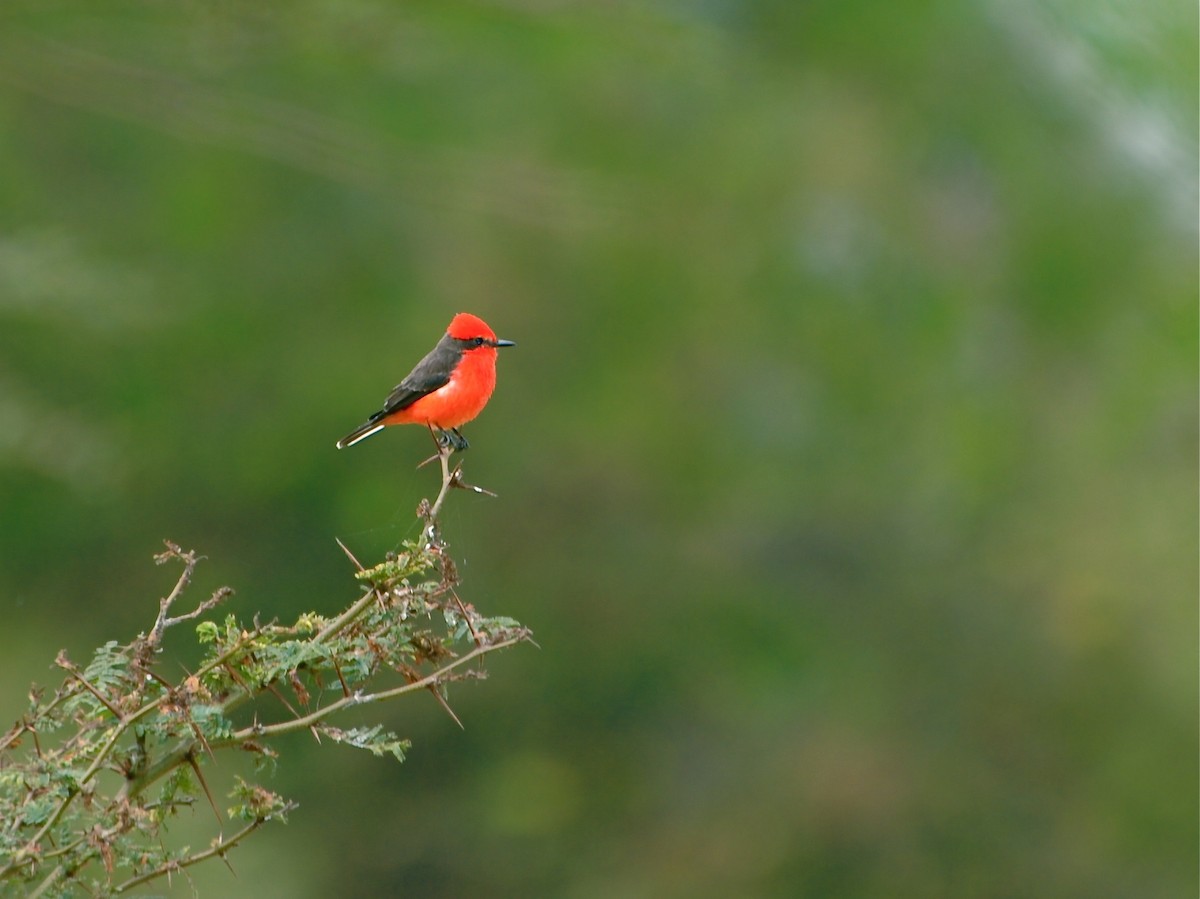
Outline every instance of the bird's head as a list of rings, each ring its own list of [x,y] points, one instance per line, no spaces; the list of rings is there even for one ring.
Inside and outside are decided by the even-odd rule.
[[[469,350],[484,346],[493,348],[515,346],[514,341],[498,339],[490,327],[481,318],[469,313],[458,313],[453,319],[447,329],[447,335],[464,344],[464,349]]]

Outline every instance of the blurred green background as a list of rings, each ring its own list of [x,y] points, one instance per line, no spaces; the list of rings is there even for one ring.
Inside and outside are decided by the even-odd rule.
[[[209,555],[196,591],[231,583],[242,616],[332,612],[357,592],[334,536],[373,559],[416,531],[413,507],[436,487],[423,433],[399,428],[339,454],[332,442],[372,412],[460,309],[476,312],[520,346],[501,356],[498,393],[468,436],[467,474],[500,497],[452,496],[445,520],[470,602],[530,624],[540,643],[493,658],[490,681],[454,691],[463,733],[431,701],[394,704],[382,716],[416,745],[404,766],[293,737],[272,785],[301,804],[289,825],[270,829],[193,880],[203,896],[926,897],[1177,897],[1197,894],[1197,23],[1194,3],[1119,2],[486,2],[9,2],[0,16],[0,718],[13,719],[61,646],[76,656],[147,627],[173,575],[149,564],[164,536]],[[202,808],[178,832],[206,844],[212,816]],[[193,895],[183,877],[158,892]]]

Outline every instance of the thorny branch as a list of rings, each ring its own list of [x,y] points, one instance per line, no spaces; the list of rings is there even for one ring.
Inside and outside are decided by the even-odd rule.
[[[247,836],[273,818],[265,817],[254,819],[226,840],[220,834],[214,839],[213,844],[208,850],[196,853],[183,859],[166,862],[152,870],[131,878],[115,886],[112,891],[118,894],[173,872],[182,870],[214,857],[222,857]],[[294,810],[296,803],[287,803],[286,811]]]
[[[179,562],[183,567],[171,591],[161,599],[152,628],[126,645],[106,644],[85,667],[60,654],[56,662],[67,674],[63,684],[47,699],[39,688],[30,692],[30,709],[0,739],[0,897],[23,885],[31,896],[62,897],[93,884],[107,895],[118,893],[226,853],[267,821],[284,820],[294,804],[262,787],[238,781],[229,815],[248,822],[228,838],[219,833],[206,851],[170,850],[163,841],[162,823],[203,794],[222,820],[200,766],[218,762],[228,750],[249,752],[269,764],[279,756],[270,741],[303,729],[401,760],[408,743],[378,727],[342,731],[326,723],[338,712],[428,690],[461,727],[445,696],[448,684],[485,673],[471,666],[489,653],[532,639],[529,631],[507,618],[485,618],[457,595],[458,571],[440,534],[439,514],[451,488],[493,495],[462,480],[461,466],[449,467],[450,448],[439,448],[442,483],[434,502],[422,500],[417,513],[423,524],[421,537],[373,567],[364,567],[339,540],[366,590],[332,618],[307,612],[289,627],[272,622],[245,628],[230,614],[222,622],[202,620],[233,593],[224,586],[183,614],[170,614],[190,586],[201,556],[168,541],[156,563]],[[197,634],[208,647],[207,657],[194,672],[174,684],[161,674],[164,636],[180,623],[199,620]],[[113,790],[96,775],[107,768],[124,774]],[[73,726],[57,745],[45,745],[45,736]],[[232,716],[251,706],[250,720],[238,726]],[[460,655],[452,648],[465,640],[470,650]],[[289,688],[296,695],[295,705],[282,695]]]

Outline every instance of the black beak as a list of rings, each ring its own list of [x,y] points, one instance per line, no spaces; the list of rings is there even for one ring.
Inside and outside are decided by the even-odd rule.
[[[499,339],[492,345],[498,348],[501,347],[505,347],[516,346],[515,342],[510,340]]]

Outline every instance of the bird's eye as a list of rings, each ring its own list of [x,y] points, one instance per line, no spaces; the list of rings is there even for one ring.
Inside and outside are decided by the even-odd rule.
[[[481,346],[485,343],[485,339],[481,336],[473,339],[473,343],[476,347]]]

